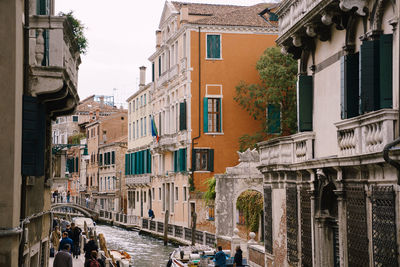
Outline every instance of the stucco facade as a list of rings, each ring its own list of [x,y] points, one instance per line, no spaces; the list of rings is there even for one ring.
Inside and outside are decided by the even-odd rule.
[[[297,88],[298,122],[299,133],[294,135],[260,143],[260,170],[264,176],[265,265],[290,266],[398,266],[399,237],[398,166],[398,154],[396,150],[390,153],[386,150],[398,143],[399,49],[398,4],[390,1],[304,1],[282,1],[277,13],[279,17],[279,35],[277,42],[282,48],[282,53],[289,53],[299,60],[299,71]]]

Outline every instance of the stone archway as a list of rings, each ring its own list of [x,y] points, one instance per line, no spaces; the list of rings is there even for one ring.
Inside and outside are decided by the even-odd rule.
[[[236,206],[236,202],[240,194],[248,190],[253,190],[262,193],[263,191],[263,175],[258,171],[257,167],[259,163],[259,153],[255,150],[249,150],[242,153],[238,152],[240,162],[237,166],[225,168],[227,173],[215,175],[216,181],[215,219],[216,231],[216,236],[224,236],[231,237],[234,235],[233,231],[236,226],[236,219],[237,213]]]

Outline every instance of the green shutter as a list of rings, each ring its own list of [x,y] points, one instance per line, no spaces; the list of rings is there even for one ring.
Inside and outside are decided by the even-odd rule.
[[[174,172],[177,172],[178,170],[177,164],[178,160],[178,155],[177,151],[173,151],[173,164]]]
[[[208,172],[209,171],[213,172],[214,170],[214,149],[209,149],[208,151],[208,155],[207,160],[208,160],[207,165]]]
[[[297,104],[298,126],[299,132],[308,131],[312,131],[313,129],[312,115],[313,111],[313,77],[305,75],[298,75],[297,92]]]
[[[180,172],[186,171],[186,148],[182,149],[179,149],[179,156],[178,154],[179,162],[178,160],[179,168],[178,166]]]
[[[360,108],[361,114],[379,109],[379,40],[374,40],[372,41],[363,41],[360,50],[360,88],[361,104]]]
[[[158,65],[158,69],[159,75],[158,75],[160,78],[161,74],[161,56],[159,56]]]
[[[75,159],[75,172],[78,172],[79,170],[79,159],[77,156]]]
[[[144,160],[143,167],[143,173],[146,173],[147,171],[147,163],[148,165],[147,161],[148,157],[147,156],[147,150],[144,150],[143,153],[144,157],[143,155],[143,162]]]
[[[103,163],[103,154],[100,154],[99,157],[99,165],[101,166]]]
[[[146,172],[151,173],[152,171],[152,167],[151,169],[152,163],[152,159],[150,150],[148,150],[148,164],[149,162],[148,167],[148,171]]]
[[[214,50],[215,59],[216,58],[221,58],[220,51],[220,35],[215,35]]]
[[[144,151],[140,151],[140,174],[143,174],[144,172]]]
[[[129,154],[125,154],[125,175],[128,175],[129,173],[129,162],[130,164]]]
[[[50,0],[37,0],[37,15],[49,15],[50,13]]]
[[[359,53],[354,54],[350,54],[342,57],[341,60],[341,118],[344,119],[351,118],[359,115],[359,60]]]
[[[112,162],[110,163],[115,164],[115,151],[112,151],[111,154],[111,160]]]
[[[185,171],[186,173],[187,169],[187,150],[186,148],[182,149],[184,150],[183,155],[184,156],[183,159],[183,171]]]
[[[214,58],[220,58],[220,35],[207,35],[207,58],[213,59]]]
[[[22,135],[22,154],[21,171],[22,175],[31,176],[40,176],[44,175],[45,135],[46,125],[45,121],[46,117],[44,106],[38,102],[37,98],[29,96],[23,96]]]
[[[204,97],[203,100],[203,121],[204,133],[207,133],[208,131],[208,98]]]
[[[191,170],[192,172],[196,170],[196,149],[192,149],[191,160]]]
[[[207,35],[207,58],[212,58],[213,56],[212,51],[213,53],[212,49],[213,35]]]
[[[380,36],[379,56],[380,66],[380,108],[392,108],[393,104],[392,103],[392,95],[393,73],[393,34],[385,34]]]
[[[186,114],[186,101],[180,103],[179,118],[179,130],[185,130],[187,129],[186,122],[187,121]]]
[[[267,127],[268,133],[273,134],[280,133],[281,131],[281,116],[280,105],[276,104],[268,104],[267,107],[267,113],[268,111],[267,118]]]

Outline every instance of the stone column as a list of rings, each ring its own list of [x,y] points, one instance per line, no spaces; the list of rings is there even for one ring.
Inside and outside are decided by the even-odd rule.
[[[342,188],[342,184],[340,189],[334,191],[337,197],[338,205],[338,217],[339,239],[339,244],[340,262],[340,266],[343,267],[347,267],[347,262],[348,257],[347,252],[347,231],[346,206],[344,202],[345,194],[344,190]]]

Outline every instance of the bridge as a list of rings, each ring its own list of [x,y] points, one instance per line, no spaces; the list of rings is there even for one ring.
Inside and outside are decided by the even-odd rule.
[[[86,199],[76,197],[72,197],[69,201],[65,198],[57,197],[59,198],[52,199],[51,210],[55,213],[57,213],[57,209],[59,211],[67,208],[72,209],[82,214],[87,217],[89,217],[95,220],[97,220],[99,216],[100,206],[95,203],[91,201],[86,201]]]

